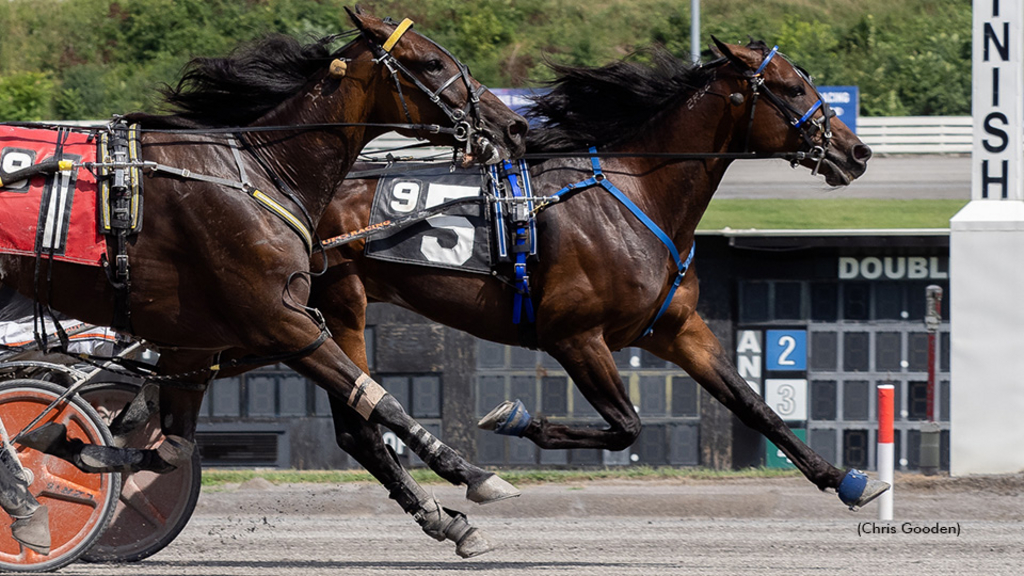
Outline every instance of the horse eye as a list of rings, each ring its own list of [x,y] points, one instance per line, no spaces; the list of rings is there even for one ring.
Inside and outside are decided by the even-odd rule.
[[[439,59],[429,59],[424,65],[424,71],[431,73],[437,73],[442,71],[445,67],[443,62]]]
[[[787,87],[787,92],[789,96],[794,98],[799,97],[806,95],[806,91],[803,85],[801,84]]]

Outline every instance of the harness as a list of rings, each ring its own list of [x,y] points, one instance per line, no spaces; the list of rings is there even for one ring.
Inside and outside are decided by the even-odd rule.
[[[239,172],[239,180],[195,173],[189,170],[142,160],[138,137],[140,129],[117,117],[107,128],[98,130],[103,143],[98,162],[75,162],[62,158],[59,144],[54,159],[8,173],[0,169],[0,183],[16,181],[42,174],[70,174],[79,167],[89,170],[100,176],[102,196],[106,201],[101,209],[100,232],[106,236],[114,252],[113,264],[103,257],[101,263],[115,292],[114,328],[131,332],[130,307],[130,268],[127,251],[128,238],[141,230],[142,220],[141,174],[163,173],[185,179],[202,181],[245,191],[257,204],[271,212],[298,235],[309,253],[323,245],[314,241],[313,222],[305,207],[287,184],[246,142],[242,134],[246,132],[290,130],[308,130],[344,127],[382,127],[413,130],[418,133],[449,133],[456,141],[465,143],[464,154],[471,154],[475,136],[483,146],[492,146],[487,139],[476,135],[483,129],[479,98],[488,89],[482,85],[474,91],[467,66],[457,59],[446,49],[424,37],[455,63],[459,71],[433,92],[392,55],[391,51],[413,23],[406,18],[396,28],[384,44],[380,45],[368,34],[360,32],[376,55],[374,62],[385,65],[394,81],[408,124],[356,123],[330,123],[293,126],[267,126],[240,128],[147,130],[152,132],[179,133],[227,134],[227,140]],[[331,335],[322,316],[314,309],[300,305],[319,325],[320,333],[314,341],[297,351],[262,357],[247,357],[213,365],[209,368],[172,376],[147,375],[150,379],[167,380],[208,371],[214,374],[225,367],[282,362],[306,356],[320,347]],[[400,72],[445,113],[453,127],[414,123],[401,87]],[[301,218],[279,202],[249,184],[240,150],[246,150],[265,171],[279,192],[295,203],[301,213]],[[468,95],[464,108],[453,108],[441,99],[441,94],[461,78]],[[13,125],[54,128],[40,123],[8,123]],[[69,128],[57,127],[59,141]],[[38,288],[39,261],[43,255],[37,254],[36,283]],[[60,339],[66,343],[67,337],[58,324]]]
[[[737,159],[784,158],[794,163],[807,159],[816,162],[812,173],[816,174],[831,143],[830,119],[835,115],[805,73],[793,65],[794,70],[814,91],[818,100],[802,113],[770,90],[764,83],[764,73],[768,65],[779,54],[777,45],[765,57],[758,67],[744,72],[753,94],[749,123],[743,152],[705,153],[674,153],[668,152],[632,153],[598,152],[597,147],[590,147],[587,156],[591,162],[592,175],[584,180],[567,185],[550,197],[533,197],[526,161],[520,160],[517,164],[507,161],[489,167],[494,194],[495,213],[499,228],[497,237],[499,256],[512,258],[514,274],[511,284],[515,291],[513,299],[513,322],[522,327],[524,315],[528,324],[535,323],[535,312],[531,296],[528,258],[537,254],[536,229],[536,215],[556,202],[566,200],[576,193],[595,186],[601,186],[634,215],[668,250],[677,271],[670,279],[668,292],[656,313],[646,326],[640,337],[651,334],[656,323],[666,312],[694,259],[696,245],[692,243],[685,259],[665,232],[631,200],[607,178],[601,167],[600,157],[651,157],[684,160],[701,160],[711,158]],[[762,94],[778,109],[789,124],[800,133],[807,150],[770,154],[750,153],[750,134],[757,108],[758,97]],[[329,239],[322,244],[326,250],[393,228],[400,228],[441,212],[448,207],[469,202],[481,202],[479,197],[457,200]],[[506,210],[510,212],[513,230],[511,246],[506,245],[506,236],[501,230]],[[547,159],[559,157],[580,157],[579,152],[526,154],[529,159]],[[537,340],[521,328],[521,339],[526,346]],[[354,177],[379,176],[379,171],[371,170]],[[813,139],[818,131],[822,132],[822,144],[816,144]],[[729,61],[723,58],[705,66],[717,66]],[[818,110],[822,111],[822,118],[811,120]]]
[[[436,90],[432,91],[414,74],[392,55],[391,51],[400,39],[413,25],[413,21],[405,17],[383,45],[378,46],[368,35],[364,35],[370,43],[376,54],[375,62],[383,64],[388,70],[393,80],[407,120],[413,124],[400,82],[399,73],[404,76],[441,109],[453,124],[453,137],[456,141],[464,143],[466,156],[470,155],[474,136],[481,126],[480,105],[480,98],[488,88],[482,84],[474,91],[469,68],[446,49],[428,38],[424,38],[456,64],[458,72],[441,84]],[[440,99],[440,95],[458,80],[462,81],[468,95],[466,104],[461,108],[453,108]],[[390,18],[386,18],[384,22],[392,22]]]
[[[745,151],[749,150],[749,141],[759,96],[762,93],[784,117],[789,124],[798,130],[808,149],[808,158],[815,162],[811,175],[816,175],[831,143],[832,135],[830,121],[835,114],[806,73],[790,62],[793,69],[815,93],[817,100],[808,110],[802,113],[769,89],[765,84],[763,73],[774,57],[781,54],[776,44],[755,71],[746,74],[749,83],[753,93],[750,118],[746,135]],[[814,144],[813,137],[817,131],[822,131],[822,145]],[[819,108],[822,112],[821,119],[808,121]],[[795,164],[799,158],[794,158],[791,162]]]
[[[685,262],[681,257],[679,252],[669,236],[631,200],[606,177],[602,170],[596,147],[591,147],[589,151],[593,175],[588,178],[576,183],[567,185],[552,196],[560,199],[594,186],[601,186],[623,205],[668,249],[677,270],[664,301],[658,311],[642,333],[640,337],[644,337],[653,332],[654,325],[667,310],[674,296],[694,258],[696,244],[691,242],[690,250]]]
[[[536,231],[536,222],[528,166],[524,160],[514,164],[506,159],[501,166],[500,175],[497,165],[491,165],[490,169],[493,192],[496,198],[495,211],[497,227],[498,252],[500,257],[507,258],[512,254],[514,277],[513,324],[520,324],[524,311],[528,323],[535,324],[535,314],[530,291],[529,276],[527,268],[527,258],[537,254]],[[511,200],[508,210],[513,229],[511,248],[506,244],[506,237],[503,199]]]

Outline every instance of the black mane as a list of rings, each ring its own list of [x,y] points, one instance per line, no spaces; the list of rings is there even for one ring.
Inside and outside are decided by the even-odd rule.
[[[249,125],[298,92],[317,71],[325,69],[339,51],[332,52],[328,47],[339,35],[326,36],[305,45],[291,37],[276,34],[267,36],[242,46],[223,58],[194,58],[185,67],[181,78],[176,87],[166,86],[162,91],[169,116],[133,114],[128,118],[150,124],[193,127],[228,127]]]
[[[678,99],[705,85],[716,67],[712,65],[701,66],[682,61],[663,49],[648,51],[652,63],[648,65],[631,61],[619,61],[600,67],[577,67],[551,64],[558,77],[547,84],[553,90],[536,98],[527,115],[540,121],[540,125],[528,133],[527,149],[531,152],[553,152],[576,151],[592,146],[613,144],[631,139],[645,130],[649,122],[671,106]]]

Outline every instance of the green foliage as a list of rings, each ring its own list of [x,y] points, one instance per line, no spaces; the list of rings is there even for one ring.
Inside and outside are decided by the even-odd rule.
[[[39,72],[23,72],[0,78],[0,118],[11,120],[33,121],[45,119],[51,115],[51,94],[54,88],[54,84],[47,74]]]
[[[342,0],[4,0],[0,2],[0,120],[33,117],[60,119],[99,118],[140,109],[154,110],[157,86],[174,83],[182,66],[190,57],[224,55],[240,43],[273,31],[305,38],[339,32],[351,28]],[[863,115],[969,114],[970,107],[971,4],[969,0],[761,0],[716,0],[702,2],[702,36],[707,44],[712,34],[727,42],[745,42],[751,37],[777,44],[791,58],[812,73],[820,84],[859,85]],[[525,86],[551,77],[544,61],[581,65],[599,65],[657,43],[683,58],[689,58],[689,3],[676,0],[600,0],[584,3],[574,0],[416,0],[368,0],[362,6],[374,15],[413,18],[418,30],[432,37],[466,62],[481,81],[495,87]]]

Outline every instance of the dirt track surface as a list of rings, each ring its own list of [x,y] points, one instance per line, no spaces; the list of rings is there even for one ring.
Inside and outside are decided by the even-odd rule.
[[[785,575],[855,573],[885,575],[1019,575],[1024,568],[1024,475],[979,479],[897,477],[894,522],[878,522],[874,504],[856,513],[845,510],[834,494],[819,492],[801,478],[759,480],[601,482],[523,486],[523,497],[482,507],[465,501],[460,488],[429,486],[443,505],[462,510],[499,548],[469,561],[456,557],[452,543],[438,543],[428,537],[387,498],[382,487],[370,484],[273,486],[262,480],[204,492],[191,523],[173,544],[155,556],[135,565],[70,565],[61,574],[302,576],[328,574],[404,575],[412,574],[539,575],[569,574],[598,576],[688,574]],[[938,529],[952,533],[919,533]]]

